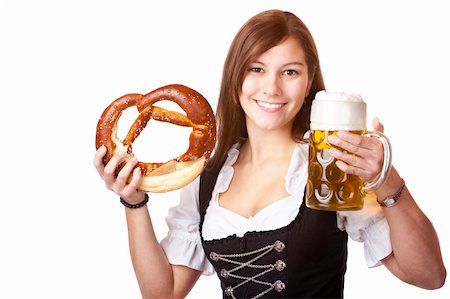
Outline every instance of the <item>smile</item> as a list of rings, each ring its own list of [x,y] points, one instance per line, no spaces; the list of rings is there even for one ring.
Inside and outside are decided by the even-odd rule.
[[[284,103],[272,103],[256,100],[257,105],[265,109],[272,110],[277,110],[281,108],[281,107],[285,105]]]

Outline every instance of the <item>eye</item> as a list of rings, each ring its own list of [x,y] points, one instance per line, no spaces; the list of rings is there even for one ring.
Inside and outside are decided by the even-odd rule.
[[[292,69],[287,69],[289,70],[285,70],[283,73],[283,75],[294,76],[294,75],[298,75],[300,73],[296,70]]]
[[[263,72],[263,69],[259,67],[252,67],[248,70],[251,72],[259,73]]]

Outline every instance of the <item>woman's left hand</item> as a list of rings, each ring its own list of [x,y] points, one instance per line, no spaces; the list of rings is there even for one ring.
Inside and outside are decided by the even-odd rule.
[[[384,152],[382,143],[377,138],[373,137],[363,136],[345,131],[339,131],[336,136],[329,136],[328,140],[331,145],[335,146],[330,149],[330,154],[337,159],[336,164],[339,169],[349,174],[356,175],[366,181],[370,181],[375,179],[379,175],[382,170],[384,157]],[[378,118],[374,118],[372,122],[375,131],[383,132],[384,128]]]

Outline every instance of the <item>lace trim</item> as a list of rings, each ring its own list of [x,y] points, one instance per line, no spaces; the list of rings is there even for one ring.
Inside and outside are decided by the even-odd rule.
[[[206,240],[202,239],[203,242],[207,244],[221,244],[233,241],[235,239],[242,239],[246,238],[257,237],[268,236],[285,232],[291,230],[293,226],[294,226],[303,219],[303,215],[306,208],[305,202],[303,197],[302,203],[300,206],[299,211],[296,217],[292,222],[285,226],[277,229],[264,231],[249,231],[245,233],[243,237],[239,237],[235,234],[220,239]]]

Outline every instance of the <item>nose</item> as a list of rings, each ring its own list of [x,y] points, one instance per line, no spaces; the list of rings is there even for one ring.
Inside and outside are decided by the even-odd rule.
[[[265,95],[272,96],[277,96],[281,94],[281,84],[279,76],[274,73],[270,74],[269,72],[267,75],[266,73],[265,79],[263,83],[263,92]]]

